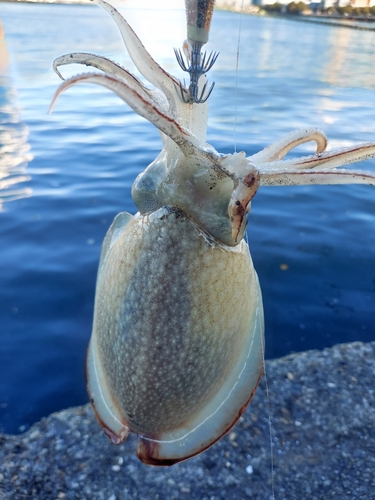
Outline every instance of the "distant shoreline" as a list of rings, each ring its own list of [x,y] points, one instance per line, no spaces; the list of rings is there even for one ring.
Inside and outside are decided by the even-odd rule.
[[[302,22],[306,22],[325,25],[335,26],[361,30],[368,31],[375,31],[375,18],[370,20],[371,19],[355,18],[350,19],[343,17],[339,17],[316,15],[287,15],[281,14],[273,17],[279,17],[291,19]],[[358,22],[365,23],[369,23],[369,26],[363,25],[353,24]]]
[[[274,12],[267,12],[263,10],[256,10],[255,6],[254,6],[243,11],[243,14],[261,17],[271,17],[294,20],[301,22],[307,22],[326,25],[335,26],[368,31],[375,31],[375,17],[365,17],[361,16],[355,17],[349,17],[336,15],[314,14],[293,14]],[[231,12],[241,14],[240,10],[234,8],[221,6],[218,10]],[[364,23],[362,24],[355,24],[357,23]]]
[[[328,15],[320,14],[316,15],[312,14],[298,14],[276,13],[271,13],[260,10],[257,11],[256,6],[251,6],[250,8],[246,8],[242,13],[247,15],[272,17],[287,19],[302,22],[306,22],[325,25],[348,28],[367,31],[375,31],[375,16],[372,18],[360,16],[356,17],[349,17],[334,15]],[[0,0],[0,3],[11,3],[16,4],[20,3],[41,4],[46,4],[51,5],[55,4],[74,5],[94,5],[90,0]],[[228,6],[215,7],[217,10],[226,11],[240,14],[241,10]]]

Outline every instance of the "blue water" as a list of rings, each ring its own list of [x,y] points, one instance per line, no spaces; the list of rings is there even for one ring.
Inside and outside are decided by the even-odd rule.
[[[95,282],[101,242],[114,216],[121,211],[136,211],[129,193],[134,179],[157,155],[161,142],[157,130],[139,117],[110,92],[96,86],[82,86],[71,89],[59,99],[52,116],[46,112],[59,80],[50,67],[55,57],[74,50],[103,54],[132,69],[117,30],[106,13],[94,6],[42,5],[0,3],[0,15],[7,42],[0,45],[0,430],[18,432],[52,411],[87,402],[84,377],[85,352],[91,331]],[[236,76],[236,52],[241,17],[235,13],[215,12],[209,48],[221,51],[209,79],[217,82],[211,100],[208,140],[221,152],[233,152],[235,146],[251,155],[295,128],[318,126],[328,134],[331,148],[375,140],[375,33],[280,19],[243,16],[242,21],[239,68]],[[266,357],[273,358],[295,351],[329,346],[339,342],[375,340],[375,188],[363,186],[261,188],[253,202],[247,235],[263,291],[266,325]],[[126,14],[154,57],[169,71],[182,78],[171,48],[180,46],[185,34],[183,11],[130,11]],[[303,155],[312,153],[311,144],[299,147],[294,154]],[[374,160],[359,166],[375,171]],[[64,75],[81,72],[83,68],[65,69]]]

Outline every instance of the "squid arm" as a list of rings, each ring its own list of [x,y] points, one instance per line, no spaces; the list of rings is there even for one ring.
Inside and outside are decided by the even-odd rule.
[[[81,64],[87,66],[93,67],[102,71],[107,74],[113,75],[120,78],[136,89],[147,94],[150,99],[158,103],[159,106],[166,110],[168,109],[168,104],[164,96],[160,90],[156,88],[152,90],[146,88],[137,77],[127,70],[109,59],[89,53],[71,53],[59,57],[54,60],[53,68],[57,75],[63,80],[66,80],[64,78],[58,69],[60,66],[72,64]]]
[[[312,141],[316,141],[316,154],[319,154],[326,150],[327,142],[327,138],[323,131],[316,128],[304,129],[294,131],[288,134],[273,144],[272,144],[261,151],[249,157],[252,162],[257,163],[271,162],[275,160],[282,160],[289,151],[301,144]]]
[[[165,93],[167,97],[173,104],[175,110],[178,97],[176,91],[176,87],[180,88],[180,82],[162,68],[149,54],[142,43],[127,22],[115,8],[102,0],[90,0],[102,7],[114,20],[120,32],[126,47],[131,58],[137,68],[140,72],[147,80]],[[181,90],[187,94],[185,89]]]
[[[375,157],[375,143],[365,143],[340,149],[316,155],[283,161],[270,162],[262,164],[258,164],[257,167],[261,173],[272,175],[273,173],[277,174],[287,170],[305,170],[309,169],[313,170],[322,167],[324,169],[331,169],[369,159]]]
[[[260,184],[270,186],[316,184],[364,184],[375,185],[375,173],[358,170],[337,170],[337,168],[348,164],[365,160],[375,157],[375,143],[367,143],[337,150],[318,155],[284,161],[280,161],[257,165],[260,175]]]
[[[305,185],[313,185],[344,184],[365,184],[375,186],[375,174],[371,172],[355,170],[301,170],[297,171],[293,170],[285,170],[285,171],[261,173],[260,176],[260,186],[282,186]]]
[[[143,88],[132,86],[128,83],[112,75],[99,74],[93,73],[86,73],[69,79],[63,82],[57,90],[53,98],[49,111],[51,111],[56,101],[60,94],[70,87],[80,83],[93,83],[101,85],[113,91],[137,113],[149,121],[170,138],[178,145],[185,156],[190,157],[201,154],[197,138],[181,125],[177,121],[162,110],[159,107],[155,102],[151,101]]]
[[[63,55],[55,59],[53,63],[53,69],[62,80],[66,80],[65,79],[57,68],[61,66],[72,64],[80,64],[97,68],[105,73],[109,73],[124,79],[131,77],[135,81],[142,85],[140,81],[133,75],[124,68],[107,58],[89,53],[71,53]]]

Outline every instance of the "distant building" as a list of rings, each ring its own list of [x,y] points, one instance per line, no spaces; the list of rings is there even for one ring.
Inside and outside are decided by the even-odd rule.
[[[320,8],[325,9],[332,7],[335,7],[339,5],[340,0],[321,0],[320,4]],[[342,6],[347,5],[349,1],[350,0],[347,0],[345,4],[343,2]]]
[[[218,8],[228,9],[232,10],[236,10],[241,11],[242,7],[246,9],[247,8],[254,4],[253,3],[252,0],[216,0],[215,5]]]
[[[320,0],[314,0],[309,3],[309,8],[314,12],[315,12],[322,8],[322,1]]]
[[[375,5],[375,0],[321,0],[320,5],[321,3],[321,8],[338,7],[344,7],[348,5],[350,5],[354,8],[356,8],[371,7]]]
[[[375,5],[375,0],[350,0],[346,5],[350,4],[353,7],[360,7],[358,8],[367,7],[371,7]]]
[[[252,3],[254,5],[260,6],[265,5],[270,5],[276,3],[282,4],[285,5],[289,4],[292,0],[253,0]],[[300,0],[296,0],[298,1]]]

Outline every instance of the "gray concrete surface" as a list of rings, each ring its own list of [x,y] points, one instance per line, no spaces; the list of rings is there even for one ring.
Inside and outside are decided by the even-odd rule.
[[[375,343],[355,343],[337,346],[330,349],[295,354],[266,363],[269,403],[266,394],[266,383],[264,378],[252,402],[235,428],[217,444],[203,454],[188,461],[169,468],[156,468],[143,465],[135,456],[135,439],[131,438],[120,446],[113,446],[102,433],[88,405],[59,412],[43,419],[22,435],[0,435],[0,499],[32,499],[79,499],[117,500],[128,499],[195,499],[214,500],[218,499],[301,500],[306,499],[375,500]],[[272,435],[273,466],[271,456],[270,431]]]

